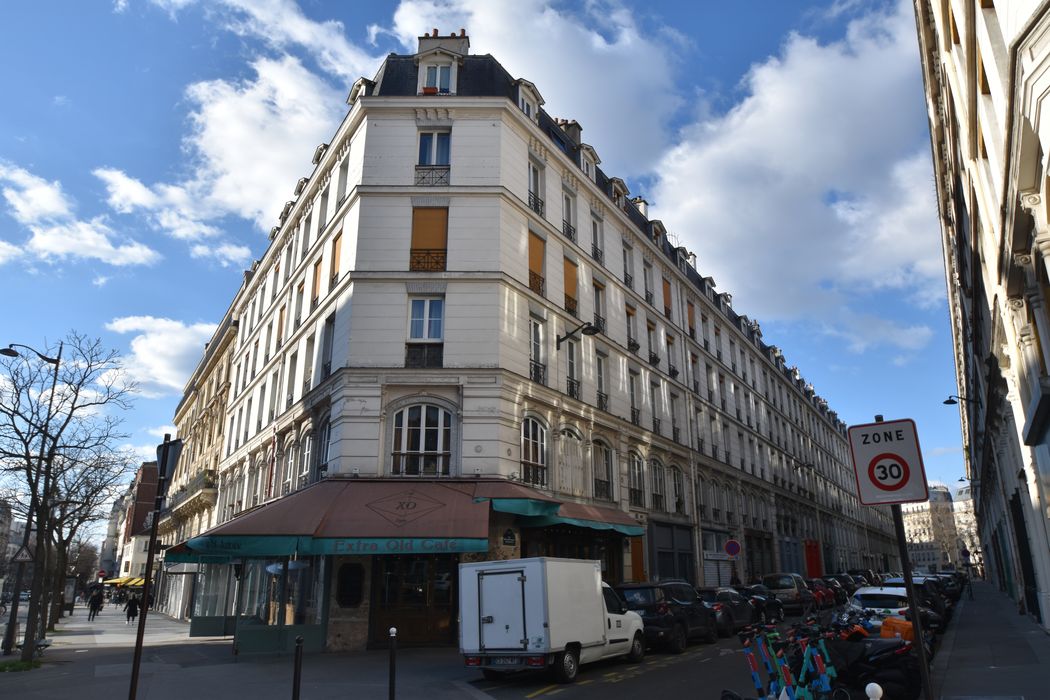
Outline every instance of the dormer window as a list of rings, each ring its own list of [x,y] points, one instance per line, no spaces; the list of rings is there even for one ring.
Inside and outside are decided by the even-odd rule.
[[[533,118],[532,117],[535,111],[534,105],[527,99],[523,97],[520,102],[520,107],[527,117]]]
[[[428,88],[432,90],[435,89],[438,94],[450,94],[452,68],[450,64],[432,65],[426,66],[425,72],[424,92],[429,92]]]

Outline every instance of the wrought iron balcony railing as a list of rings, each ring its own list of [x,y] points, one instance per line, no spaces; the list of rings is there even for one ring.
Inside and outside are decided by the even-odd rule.
[[[606,321],[605,317],[595,313],[593,317],[593,326],[597,328],[599,332],[603,334],[606,333]]]
[[[660,362],[660,357],[658,353],[651,351],[650,350],[648,359],[649,363],[654,366],[658,366]]]
[[[670,364],[668,366],[668,373],[671,378],[677,378],[679,375],[679,370],[674,365]]]
[[[608,394],[599,391],[597,394],[597,405],[598,409],[604,411],[608,412],[609,408],[609,398]]]
[[[661,419],[653,417],[652,422],[652,426],[653,432],[657,434],[661,434],[661,427],[662,423]]]
[[[612,500],[611,484],[608,480],[594,479],[594,498],[605,500]]]
[[[625,286],[630,289],[633,289],[633,278],[631,274],[625,272],[623,279]]]
[[[652,304],[654,300],[653,291],[646,289],[644,295],[647,303]]]
[[[576,238],[576,228],[566,220],[563,219],[562,226],[563,235],[564,235],[571,241],[575,243],[577,239]]]
[[[576,298],[565,293],[565,310],[574,317],[578,317],[578,302]]]
[[[603,250],[596,245],[592,245],[591,254],[593,259],[600,264],[603,264],[604,255]]]
[[[541,296],[545,296],[545,278],[540,274],[530,271],[529,274],[529,285],[530,289]]]
[[[635,425],[640,425],[640,409],[632,407],[630,410],[630,414],[631,422]]]
[[[580,399],[580,381],[571,377],[566,377],[566,392],[571,397],[578,400]]]
[[[541,384],[546,385],[546,378],[547,368],[545,364],[532,360],[534,361],[530,361],[530,379],[535,382]]]
[[[410,252],[410,271],[446,271],[447,249],[412,249]]]
[[[628,350],[636,354],[640,348],[640,343],[634,338],[628,335],[628,340],[627,344]]]
[[[415,185],[420,186],[448,186],[450,183],[450,165],[417,165],[415,169]]]
[[[530,191],[528,194],[528,203],[530,208],[542,217],[544,214],[544,200],[534,193]]]

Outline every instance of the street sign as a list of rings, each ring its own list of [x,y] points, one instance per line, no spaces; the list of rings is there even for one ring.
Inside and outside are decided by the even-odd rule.
[[[863,505],[895,504],[928,501],[928,490],[915,423],[910,418],[900,420],[851,426],[848,431],[852,458],[858,487],[858,498]]]
[[[735,557],[740,553],[741,549],[741,545],[736,539],[730,539],[725,542],[724,549],[727,555]]]
[[[29,563],[33,561],[33,557],[27,547],[21,546],[11,560],[12,563]]]

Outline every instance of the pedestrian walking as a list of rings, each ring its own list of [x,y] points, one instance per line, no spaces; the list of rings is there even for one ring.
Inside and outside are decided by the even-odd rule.
[[[139,613],[140,604],[137,596],[132,595],[128,600],[123,609],[126,613],[126,624],[129,625],[136,620]]]
[[[101,610],[103,602],[103,596],[100,590],[96,590],[89,595],[88,604],[89,609],[88,620],[91,621],[98,615]]]

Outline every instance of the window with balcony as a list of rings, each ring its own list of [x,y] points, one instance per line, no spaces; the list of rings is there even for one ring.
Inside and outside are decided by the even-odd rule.
[[[604,247],[602,221],[599,218],[592,216],[591,225],[591,254],[593,259],[601,265],[604,261]]]
[[[687,301],[687,322],[689,337],[695,341],[697,338],[695,326],[695,308],[692,301]]]
[[[405,366],[411,368],[439,368],[443,366],[443,331],[444,299],[440,297],[421,297],[409,299],[409,324]]]
[[[545,344],[546,340],[545,321],[536,317],[529,317],[529,343],[530,377],[532,381],[542,384],[546,384],[546,355]]]
[[[607,378],[608,356],[598,351],[595,356],[595,376],[597,395],[598,410],[609,411],[609,398],[607,392]]]
[[[612,489],[613,481],[612,477],[614,473],[611,449],[604,442],[593,442],[592,455],[593,485],[594,498],[608,501],[613,499],[613,493]]]
[[[603,285],[594,282],[593,287],[594,310],[593,323],[600,333],[606,333],[605,300],[605,289]]]
[[[329,291],[331,292],[337,284],[340,277],[341,263],[341,232],[335,235],[332,240],[329,270],[330,281],[329,282]]]
[[[651,489],[651,509],[655,511],[666,511],[665,491],[666,487],[665,481],[666,477],[663,465],[659,460],[654,459],[650,461]]]
[[[310,247],[310,232],[312,221],[312,214],[306,216],[301,228],[300,245],[300,262],[305,261]]]
[[[579,313],[578,304],[578,266],[574,261],[564,258],[564,287],[565,307],[566,311],[574,317],[578,317]]]
[[[331,375],[332,371],[332,364],[335,329],[335,315],[334,313],[325,320],[322,332],[322,353],[321,378],[324,379]]]
[[[638,340],[636,314],[636,310],[629,305],[625,307],[627,334],[627,347],[630,352],[637,353],[640,348],[640,344]]]
[[[628,458],[629,466],[629,478],[628,482],[629,490],[629,503],[632,507],[645,508],[644,486],[644,463],[640,455],[631,451]]]
[[[545,240],[535,233],[530,231],[528,235],[529,287],[532,291],[541,296],[545,296]]]
[[[415,170],[415,184],[425,186],[448,186],[450,174],[450,131],[425,131],[419,133],[419,145],[418,160]]]
[[[637,386],[640,379],[639,372],[630,369],[628,377],[628,397],[632,423],[638,425],[640,421],[640,409],[637,403]]]
[[[303,318],[303,306],[305,294],[305,281],[300,281],[296,287],[295,304],[295,311],[294,326],[293,330],[297,330],[301,325]]]
[[[660,356],[658,352],[658,333],[655,325],[651,322],[647,322],[647,340],[648,358],[651,365],[655,366],[659,365],[660,360]]]
[[[528,206],[537,214],[542,217],[544,216],[545,201],[544,200],[544,185],[543,168],[535,162],[530,160],[528,166]]]
[[[580,399],[580,387],[578,363],[578,357],[579,347],[577,341],[570,340],[565,343],[565,353],[567,366],[566,387],[566,393],[571,397],[578,400]]]
[[[447,250],[448,208],[416,207],[413,211],[409,270],[414,271],[446,271]]]
[[[622,251],[623,273],[623,280],[626,287],[633,290],[633,248],[624,241]]]
[[[424,403],[404,407],[396,412],[393,419],[393,443],[391,473],[398,476],[449,476],[450,470],[453,420],[452,413],[440,406]]]
[[[653,270],[651,264],[647,262],[643,262],[643,278],[644,294],[646,302],[650,304],[654,304],[653,279]]]
[[[322,273],[322,263],[320,259],[313,265],[313,275],[311,295],[311,311],[315,310],[319,303]]]
[[[572,194],[563,191],[563,209],[562,232],[569,240],[575,243],[577,240],[575,224],[575,200]]]
[[[672,303],[671,282],[666,278],[662,278],[663,306],[664,315],[668,320],[672,320]]]
[[[527,418],[522,422],[521,445],[521,454],[522,482],[545,488],[548,484],[547,447],[547,429],[541,422],[533,418]]]

